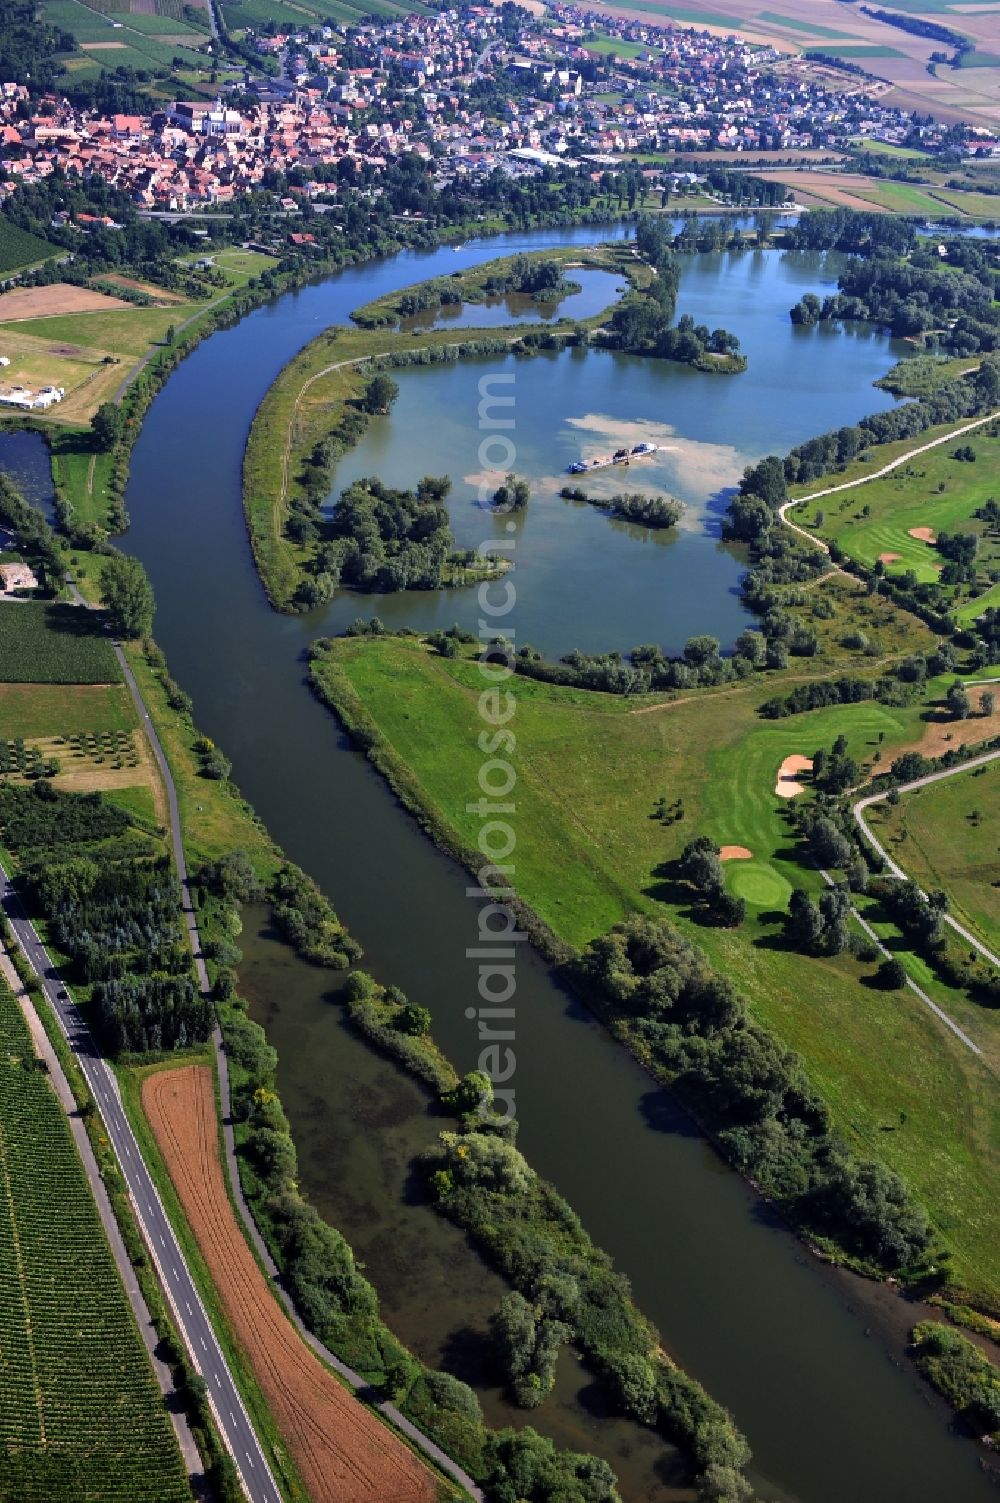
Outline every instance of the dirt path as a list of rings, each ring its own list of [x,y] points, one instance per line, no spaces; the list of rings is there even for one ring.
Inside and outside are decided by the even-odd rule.
[[[232,1325],[314,1503],[431,1503],[437,1491],[434,1479],[405,1445],[338,1382],[300,1339],[263,1276],[238,1225],[227,1194],[218,1148],[218,1128],[211,1071],[205,1066],[190,1066],[151,1074],[142,1088],[143,1105],[174,1182],[186,1215]]]
[[[300,405],[306,393],[314,383],[326,376],[349,367],[362,365],[372,360],[386,357],[389,352],[381,352],[333,363],[325,367],[306,380],[297,393],[288,422],[282,456],[282,477],[280,489],[274,503],[272,524],[277,534],[280,515],[286,500],[295,425]]]

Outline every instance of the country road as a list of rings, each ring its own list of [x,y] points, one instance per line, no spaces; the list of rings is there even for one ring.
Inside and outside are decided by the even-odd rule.
[[[369,1381],[348,1366],[307,1329],[283,1283],[281,1275],[265,1243],[243,1193],[238,1170],[230,1102],[229,1071],[221,1030],[217,1022],[212,1035],[219,1079],[226,1166],[231,1192],[249,1239],[291,1321],[304,1341],[358,1393],[370,1389]],[[176,874],[181,891],[181,907],[200,989],[207,994],[211,987],[202,952],[196,914],[191,896],[176,786],[164,752],[133,673],[119,641],[112,644],[159,771],[167,798],[169,829]],[[482,1503],[483,1495],[471,1477],[388,1399],[374,1405],[389,1423],[398,1430],[439,1469],[453,1479],[477,1503]],[[231,1438],[218,1416],[219,1424],[240,1471],[250,1503],[281,1497],[241,1402],[238,1406],[250,1435],[240,1437],[242,1443],[252,1439],[258,1459],[248,1461],[255,1485],[259,1469],[274,1490],[274,1494],[251,1487]],[[68,581],[76,605],[95,610],[72,581]],[[67,999],[64,1005],[71,1016],[77,1013],[74,1004]],[[122,1169],[128,1179],[128,1165],[119,1153]],[[88,1034],[89,1046],[97,1060],[97,1050]],[[226,1375],[235,1393],[235,1385],[227,1369]],[[197,1360],[197,1352],[188,1339],[188,1346]]]
[[[204,1474],[204,1464],[193,1435],[187,1413],[179,1402],[173,1372],[160,1355],[160,1338],[130,1257],[82,1116],[59,1057],[41,1021],[33,1000],[0,939],[0,975],[6,982],[19,1005],[29,1030],[37,1057],[44,1061],[54,1093],[64,1111],[72,1138],[76,1146],[127,1299],[132,1309],[139,1332],[167,1407],[188,1475],[196,1487]]]
[[[892,875],[903,880],[910,880],[904,870],[891,856],[874,834],[864,817],[864,810],[887,799],[891,790],[858,799],[852,806],[852,814],[863,836],[882,858]],[[902,795],[931,785],[975,768],[985,766],[1000,759],[1000,749],[966,760],[958,765],[923,777],[898,787],[896,791]],[[946,923],[990,963],[1000,969],[1000,958],[964,926],[950,914],[946,913],[942,916]]]
[[[100,1114],[129,1192],[134,1211],[173,1313],[195,1367],[203,1377],[216,1423],[232,1456],[249,1503],[282,1503],[282,1496],[269,1467],[123,1107],[113,1070],[103,1057],[25,911],[7,871],[0,864],[0,902],[22,950],[37,977],[82,1072]]]

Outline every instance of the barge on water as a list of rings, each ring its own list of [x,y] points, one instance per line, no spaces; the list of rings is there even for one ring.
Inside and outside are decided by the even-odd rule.
[[[568,466],[567,472],[571,474],[582,474],[614,465],[628,465],[632,460],[648,456],[657,451],[658,446],[654,443],[644,442],[630,448],[621,448],[615,451],[613,455],[601,456],[589,461],[577,461]]]

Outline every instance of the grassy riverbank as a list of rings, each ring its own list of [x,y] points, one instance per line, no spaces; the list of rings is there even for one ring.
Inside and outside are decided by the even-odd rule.
[[[335,452],[343,453],[354,439],[337,435],[348,413],[356,413],[377,361],[409,360],[423,350],[438,358],[454,359],[458,348],[486,341],[501,351],[518,343],[523,329],[485,329],[435,330],[420,334],[419,343],[406,333],[333,327],[310,343],[286,366],[259,406],[250,430],[243,465],[244,510],[255,561],[268,598],[277,609],[294,609],[293,598],[317,557],[317,542],[296,543],[286,533],[292,498],[300,487],[303,462],[316,443],[332,435]]]
[[[271,603],[280,610],[298,609],[297,593],[318,570],[323,536],[299,540],[289,534],[289,521],[295,502],[305,494],[306,462],[317,443],[328,443],[334,461],[355,443],[367,424],[361,400],[375,370],[476,354],[535,347],[537,343],[576,337],[577,329],[596,330],[610,318],[611,308],[582,321],[558,319],[548,324],[402,330],[396,325],[412,303],[429,312],[440,308],[443,298],[476,304],[488,301],[490,281],[506,282],[522,262],[530,274],[545,262],[566,270],[575,266],[621,273],[636,288],[645,285],[652,274],[628,246],[610,245],[587,248],[563,247],[487,262],[452,277],[418,283],[362,306],[352,316],[359,327],[333,327],[313,341],[288,363],[263,399],[252,424],[244,456],[243,499],[250,540],[260,577]],[[472,576],[467,568],[455,582],[467,584]]]
[[[527,296],[548,308],[579,288],[572,275],[574,270],[592,269],[618,272],[636,286],[646,285],[651,278],[650,269],[637,259],[631,241],[591,247],[556,247],[500,258],[447,276],[411,285],[365,304],[352,312],[352,321],[362,328],[392,327],[404,318],[423,312],[435,312],[443,306],[497,302],[512,294]],[[547,263],[559,267],[563,284],[555,288],[552,296],[525,291],[514,283],[523,280],[530,284],[532,273]]]
[[[219,1010],[230,1049],[242,1174],[258,1220],[273,1253],[295,1288],[300,1306],[331,1347],[377,1387],[397,1399],[407,1414],[488,1484],[497,1483],[503,1455],[524,1453],[520,1465],[526,1478],[538,1467],[523,1496],[542,1503],[542,1476],[565,1478],[560,1497],[585,1499],[575,1486],[577,1471],[607,1485],[585,1496],[616,1503],[610,1470],[531,1435],[485,1430],[476,1399],[462,1384],[424,1369],[396,1340],[378,1317],[376,1296],[359,1273],[351,1278],[351,1299],[338,1297],[350,1252],[332,1228],[324,1227],[294,1186],[294,1151],[274,1088],[274,1056],[232,992],[233,941],[240,928],[236,902],[214,866],[198,875],[196,902],[202,941],[212,980],[224,1000]],[[186,703],[152,643],[127,648],[147,709],[168,756],[178,793],[187,858],[193,870],[239,849],[251,857],[244,870],[269,883],[281,856],[229,780],[205,777],[199,736]],[[292,1499],[299,1485],[280,1432],[265,1411],[246,1341],[237,1340],[145,1123],[140,1095],[148,1069],[142,1063],[121,1066],[123,1094],[209,1308],[213,1313],[272,1460]],[[696,1469],[706,1466],[711,1445],[722,1447],[729,1459],[743,1456],[743,1443],[727,1415],[683,1372],[656,1356],[661,1389],[656,1418],[638,1414],[639,1423],[657,1424],[689,1451]],[[555,1226],[536,1229],[540,1241],[578,1225],[570,1209],[525,1166],[524,1171],[551,1207]],[[384,1050],[397,1008],[394,1002],[355,1023]],[[626,1283],[618,1278],[616,1297],[627,1322],[643,1333],[653,1362],[653,1335],[630,1300]],[[454,1071],[428,1038],[418,1046],[434,1067],[435,1085],[454,1086]],[[52,712],[48,685],[41,685],[35,725],[47,724]],[[268,1157],[263,1154],[262,1128],[282,1138],[282,1151]],[[34,686],[18,686],[14,694],[22,724],[32,715],[24,700]],[[579,1228],[578,1241],[596,1267],[608,1264]],[[159,843],[165,837],[164,823],[150,820],[149,835]],[[134,785],[116,793],[129,801],[147,790]],[[154,1063],[192,1062],[191,1050]],[[99,588],[92,574],[80,581],[93,597]],[[104,718],[124,710],[101,702]],[[100,686],[104,699],[122,689]]]
[[[873,989],[870,967],[849,956],[808,959],[785,945],[779,919],[795,886],[819,894],[822,880],[802,859],[787,823],[788,803],[774,795],[778,768],[788,754],[810,755],[842,734],[860,763],[921,743],[927,729],[922,705],[894,709],[874,702],[816,710],[777,722],[761,721],[756,710],[775,688],[775,674],[744,686],[683,697],[663,708],[516,679],[516,882],[519,895],[563,944],[577,950],[629,912],[667,912],[750,1001],[755,1014],[783,1043],[797,1050],[848,1143],[898,1170],[927,1209],[953,1260],[954,1278],[986,1306],[1000,1307],[998,1114],[992,1072],[908,996]],[[479,825],[468,811],[482,759],[477,744],[479,671],[470,659],[444,660],[412,640],[365,638],[337,640],[314,661],[313,674],[318,691],[374,744],[369,754],[435,837],[458,853],[474,850]],[[753,857],[728,866],[727,886],[748,904],[747,921],[737,930],[708,927],[665,867],[697,833],[749,850]],[[984,1047],[995,1048],[993,1019],[958,994],[940,998]],[[655,817],[655,801],[681,801],[683,819],[669,824]],[[906,1071],[886,1070],[889,1059],[907,1059]]]

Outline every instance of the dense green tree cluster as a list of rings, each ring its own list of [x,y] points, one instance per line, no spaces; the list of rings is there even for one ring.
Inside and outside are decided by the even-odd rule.
[[[399,385],[384,372],[379,372],[368,381],[362,401],[363,410],[372,415],[388,413],[399,394]]]
[[[792,321],[807,326],[823,320],[858,319],[881,324],[899,338],[932,333],[932,342],[954,354],[966,354],[1000,349],[1000,313],[994,297],[998,263],[996,250],[987,242],[968,244],[952,241],[947,244],[947,258],[943,263],[938,253],[908,245],[885,244],[881,230],[876,237],[859,246],[838,277],[838,292],[821,299],[808,293],[791,310]]]
[[[812,210],[800,216],[797,224],[788,228],[785,233],[786,243],[795,248],[815,250],[835,250],[856,254],[903,255],[911,251],[917,243],[915,228],[904,219],[874,211],[857,211],[845,208]]]
[[[534,258],[520,253],[515,255],[507,269],[489,276],[483,284],[483,291],[489,295],[501,295],[515,293],[529,296],[540,302],[556,300],[572,288],[572,284],[566,280],[561,263],[557,260],[545,258]]]
[[[842,886],[835,886],[824,891],[816,901],[802,889],[795,889],[790,896],[787,929],[790,941],[798,949],[812,955],[838,955],[848,948],[851,905],[848,889]]]
[[[84,846],[123,835],[130,825],[129,817],[124,810],[101,799],[98,794],[72,795],[57,790],[45,782],[39,782],[28,788],[0,781],[0,838],[3,844],[23,857],[53,852],[64,846]]]
[[[948,908],[947,895],[940,890],[925,894],[915,883],[886,876],[872,878],[870,890],[891,914],[894,920],[925,956],[942,947],[944,938],[943,918]]]
[[[675,525],[684,511],[683,504],[669,496],[640,493],[618,493],[610,497],[592,497],[579,486],[564,486],[560,492],[562,498],[583,502],[605,511],[611,517],[654,529],[665,529]]]
[[[1000,1371],[978,1347],[958,1332],[935,1320],[918,1324],[913,1333],[917,1364],[928,1379],[947,1399],[977,1436],[992,1435],[995,1439],[1000,1430]]]
[[[514,1291],[503,1297],[490,1322],[491,1330],[501,1372],[511,1387],[517,1402],[523,1407],[535,1407],[546,1398],[554,1386],[559,1348],[571,1335],[569,1326],[551,1316],[542,1304],[531,1303],[518,1292]]]
[[[328,524],[329,543],[324,550],[324,572],[349,587],[361,590],[384,591],[439,588],[443,581],[453,541],[446,508],[442,503],[446,482],[429,477],[413,490],[392,489],[375,478],[359,480],[342,492]]]
[[[914,35],[945,43],[955,48],[955,56],[950,60],[953,66],[961,66],[960,60],[963,53],[974,50],[974,43],[970,37],[938,22],[919,15],[911,15],[862,4],[861,11],[884,24],[890,25]]]
[[[488,1119],[482,1128],[441,1135],[439,1146],[425,1157],[430,1186],[441,1210],[469,1232],[514,1283],[524,1300],[506,1308],[497,1334],[505,1360],[523,1376],[550,1359],[547,1351],[540,1362],[537,1346],[563,1334],[544,1331],[545,1320],[563,1325],[608,1385],[618,1407],[642,1423],[654,1426],[689,1449],[701,1474],[717,1467],[726,1477],[733,1499],[748,1496],[739,1470],[748,1458],[747,1446],[728,1416],[692,1378],[658,1356],[658,1335],[634,1306],[626,1280],[613,1269],[605,1254],[595,1248],[570,1207],[535,1174],[512,1143],[489,1127]]]
[[[678,876],[694,890],[709,919],[723,927],[737,927],[746,917],[745,901],[726,892],[720,847],[705,835],[695,837],[687,843],[676,865]]]
[[[861,779],[861,770],[855,760],[848,753],[847,737],[839,734],[830,751],[820,747],[813,755],[812,782],[821,791],[835,796],[856,786]],[[823,864],[843,865],[842,861]]]
[[[461,288],[454,282],[446,278],[438,278],[426,282],[410,291],[403,293],[396,302],[394,311],[386,314],[380,322],[392,322],[396,316],[409,317],[421,312],[436,309],[443,306],[453,306],[463,303]],[[369,321],[365,320],[365,326],[371,326]]]
[[[927,1221],[896,1176],[879,1165],[858,1162],[834,1133],[826,1107],[807,1081],[800,1061],[751,1020],[741,997],[672,926],[661,920],[634,916],[591,944],[582,968],[584,980],[596,991],[616,1028],[642,1047],[645,1054],[671,1075],[709,1121],[730,1158],[781,1202],[798,1224],[829,1237],[845,1251],[884,1270],[899,1271],[920,1263],[930,1243]]]
[[[272,914],[278,929],[301,955],[316,964],[344,970],[362,955],[361,947],[345,929],[327,899],[312,878],[291,862],[283,862],[275,875],[268,891]]]
[[[50,590],[55,591],[61,584],[64,565],[52,530],[39,508],[24,500],[6,474],[0,474],[0,522],[14,532],[18,545],[30,559],[38,565]]]
[[[92,987],[91,1000],[96,1027],[112,1054],[165,1050],[205,1041],[212,1028],[211,1006],[194,985],[190,956],[181,925],[180,892],[166,859],[137,854],[137,843],[126,840],[133,823],[124,811],[96,796],[59,792],[44,782],[27,789],[0,784],[0,837],[18,856],[29,897],[49,922],[56,945],[68,957],[72,980]]]
[[[101,571],[101,592],[113,629],[118,635],[133,640],[151,634],[155,603],[152,587],[142,563],[132,555],[115,553],[104,564]]]
[[[613,348],[712,367],[711,357],[735,356],[740,348],[736,336],[721,328],[712,331],[685,315],[673,326],[679,282],[680,262],[674,252],[665,225],[645,217],[637,224],[636,245],[641,256],[653,269],[654,274],[647,287],[632,292],[614,311],[606,336]]]
[[[502,483],[494,492],[492,498],[492,506],[494,511],[501,513],[521,512],[526,509],[531,495],[530,486],[526,480],[509,472]]]
[[[56,53],[77,51],[77,45],[73,35],[41,18],[32,0],[0,0],[0,77],[13,82],[31,85],[33,91],[49,89],[64,70],[55,60]]]
[[[870,680],[850,675],[805,682],[786,694],[773,697],[760,705],[758,713],[769,719],[778,719],[835,704],[857,704],[873,698],[887,704],[902,705],[910,703],[919,696],[926,678],[948,672],[955,665],[955,651],[950,642],[942,641],[930,655],[915,654],[898,662],[878,679]]]

